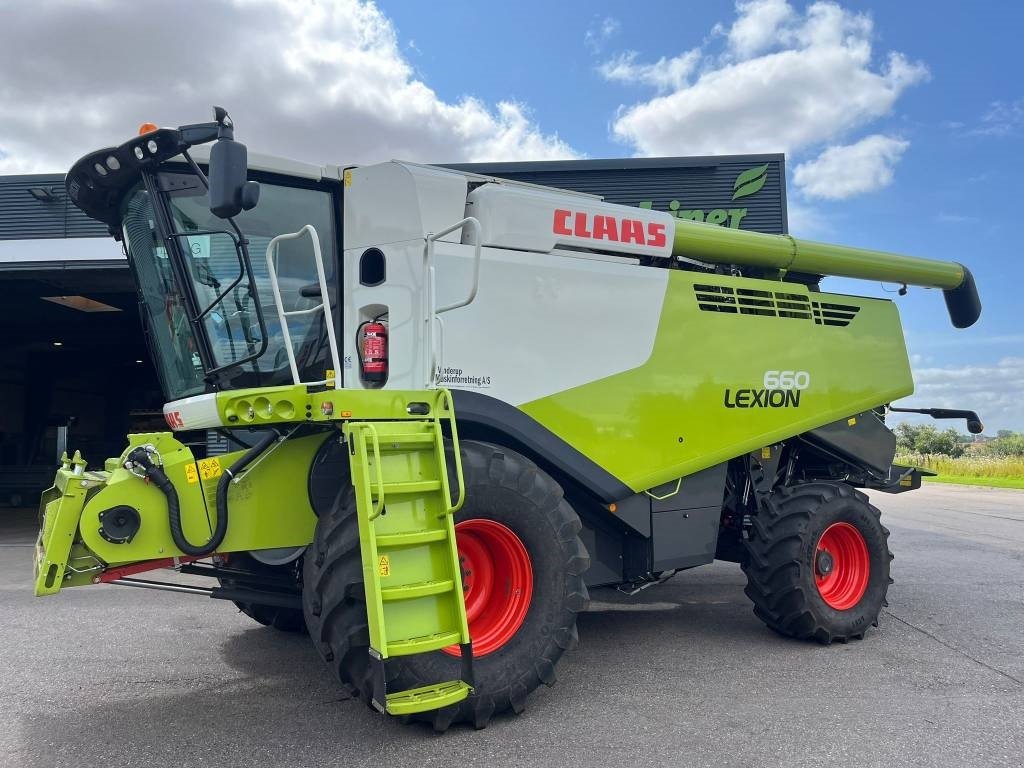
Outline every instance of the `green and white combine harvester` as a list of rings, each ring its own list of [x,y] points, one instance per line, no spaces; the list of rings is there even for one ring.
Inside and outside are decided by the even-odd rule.
[[[381,711],[430,721],[438,730],[460,721],[483,727],[496,712],[522,710],[532,689],[555,681],[555,664],[577,642],[576,615],[587,607],[589,587],[614,586],[631,593],[718,558],[742,564],[756,615],[781,634],[826,643],[860,638],[878,619],[890,583],[887,532],[861,488],[896,493],[920,487],[922,470],[892,465],[896,441],[883,420],[890,403],[914,392],[899,316],[892,301],[820,292],[820,277],[832,275],[942,289],[954,326],[972,326],[981,310],[971,273],[961,265],[685,222],[658,211],[608,204],[597,197],[409,163],[319,167],[254,155],[234,139],[231,119],[218,107],[214,121],[171,129],[148,125],[127,143],[84,156],[66,176],[70,199],[123,243],[137,285],[144,328],[165,396],[169,432],[129,435],[125,453],[92,470],[78,454],[65,461],[42,501],[34,587],[38,596],[85,584],[127,585],[228,599],[261,624],[307,633],[341,684]],[[235,450],[194,453],[175,434],[200,430]],[[167,568],[211,581],[139,578],[139,574]],[[973,412],[929,409],[936,418],[966,418],[972,432],[982,428]]]

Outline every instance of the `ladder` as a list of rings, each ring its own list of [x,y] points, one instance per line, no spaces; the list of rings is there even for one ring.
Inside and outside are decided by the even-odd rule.
[[[344,428],[355,492],[370,641],[370,663],[373,670],[372,704],[377,710],[393,715],[407,715],[446,707],[464,700],[473,690],[472,647],[469,633],[452,515],[461,507],[465,492],[456,431],[448,391],[438,390],[432,417],[414,420],[347,422]],[[403,691],[387,692],[384,665],[388,658],[436,651],[457,648],[461,656],[461,678]],[[450,425],[458,490],[458,503],[452,504],[442,428],[442,412]]]

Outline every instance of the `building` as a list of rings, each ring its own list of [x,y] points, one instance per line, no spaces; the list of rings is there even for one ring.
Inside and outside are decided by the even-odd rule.
[[[103,225],[89,219],[69,202],[61,174],[0,177],[0,336],[3,340],[5,365],[0,371],[0,394],[6,407],[0,411],[0,504],[31,504],[52,478],[53,468],[66,443],[94,463],[121,452],[126,432],[161,428],[163,401],[140,326],[136,296],[125,255]],[[611,202],[667,211],[680,218],[775,234],[787,233],[784,156],[780,155],[464,164],[452,168],[601,195]]]

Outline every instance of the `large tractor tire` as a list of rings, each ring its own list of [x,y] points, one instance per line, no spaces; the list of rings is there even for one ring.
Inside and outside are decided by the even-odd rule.
[[[452,723],[467,722],[478,728],[485,727],[493,715],[508,710],[522,712],[528,694],[541,684],[555,684],[555,665],[564,652],[577,646],[576,615],[586,607],[588,596],[582,577],[590,559],[578,535],[581,521],[563,497],[562,487],[525,457],[502,447],[467,440],[460,443],[467,498],[456,518],[456,533],[462,567],[469,626],[474,645],[475,693],[458,705],[416,716],[443,732]],[[368,660],[368,633],[354,494],[348,487],[341,492],[330,514],[321,517],[304,568],[304,607],[310,634],[320,653],[349,691],[369,703],[371,689]],[[456,648],[415,656],[392,658],[386,664],[387,689],[394,691],[460,678],[461,662]]]
[[[864,494],[844,484],[817,482],[782,488],[771,495],[760,513],[754,517],[743,568],[748,582],[745,592],[753,601],[755,614],[778,633],[799,639],[813,639],[824,644],[862,638],[869,626],[878,626],[878,617],[886,602],[892,556],[887,543],[889,531],[880,523],[880,511],[869,503]]]
[[[306,630],[303,610],[295,608],[288,608],[253,602],[232,601],[240,611],[260,624],[285,632],[300,633]],[[297,573],[295,564],[280,566],[271,566],[257,560],[247,553],[231,553],[229,561],[231,567],[275,579],[281,579]],[[228,578],[223,578],[219,580],[223,587],[246,586]]]

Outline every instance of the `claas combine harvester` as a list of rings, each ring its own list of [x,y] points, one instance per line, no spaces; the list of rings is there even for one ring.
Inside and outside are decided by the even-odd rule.
[[[922,470],[892,465],[896,441],[883,420],[890,403],[914,392],[898,311],[891,301],[825,293],[817,287],[825,274],[942,289],[954,326],[969,327],[981,313],[973,278],[965,266],[686,222],[661,212],[604,203],[597,197],[410,163],[320,167],[248,154],[224,109],[212,121],[172,129],[146,125],[134,139],[84,156],[66,176],[70,199],[122,243],[136,281],[144,329],[166,399],[167,432],[128,435],[125,452],[93,469],[78,455],[66,460],[42,500],[35,583],[38,596],[81,585],[114,584],[192,593],[232,601],[255,621],[287,631],[305,631],[340,683],[383,712],[427,720],[440,730],[460,721],[483,727],[496,712],[522,710],[532,689],[555,681],[555,664],[577,642],[576,615],[588,605],[588,588],[613,585],[629,593],[716,558],[741,564],[756,614],[780,634],[827,643],[861,637],[878,619],[890,581],[887,531],[861,488],[896,493],[920,487]],[[193,429],[221,435],[231,450],[197,455],[177,438]],[[982,428],[973,412],[930,409],[937,418],[964,418],[973,432]],[[164,568],[211,579],[168,580],[138,575]]]

